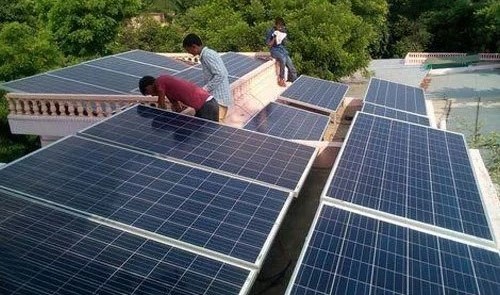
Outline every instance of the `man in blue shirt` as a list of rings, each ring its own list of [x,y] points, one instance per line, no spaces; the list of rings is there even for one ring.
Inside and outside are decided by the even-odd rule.
[[[274,27],[268,30],[266,37],[266,43],[270,49],[271,56],[276,59],[279,65],[279,75],[278,84],[281,86],[286,86],[284,76],[285,78],[285,67],[288,68],[288,81],[293,82],[297,77],[297,72],[289,55],[286,49],[284,44],[287,39],[287,34],[284,20],[280,17],[276,17]]]
[[[224,119],[225,116],[229,107],[233,105],[233,101],[230,88],[228,76],[228,72],[219,54],[215,51],[203,45],[200,37],[195,34],[188,34],[183,41],[183,48],[189,53],[195,56],[199,54],[202,67],[204,79],[206,84],[202,87],[215,97],[221,107],[220,112],[220,119]]]

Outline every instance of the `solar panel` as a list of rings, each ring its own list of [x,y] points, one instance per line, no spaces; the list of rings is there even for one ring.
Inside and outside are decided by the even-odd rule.
[[[172,75],[178,72],[171,69],[165,68],[158,66],[141,63],[117,57],[112,56],[99,59],[95,60],[85,63],[85,65],[89,65],[118,72],[136,76],[137,80],[142,77],[148,75],[155,77],[162,75]]]
[[[238,77],[242,77],[260,66],[266,62],[255,58],[232,52],[229,52],[221,55],[221,59],[222,59],[227,69],[230,76]]]
[[[187,80],[201,87],[202,87],[206,84],[204,80],[203,73],[201,69],[201,68],[196,67],[192,67],[182,71],[175,74],[173,75],[175,76],[182,79]],[[228,79],[229,79],[229,83],[234,83],[237,79],[237,78],[229,76]]]
[[[180,71],[186,69],[191,66],[167,56],[151,52],[140,50],[134,50],[114,55],[119,58],[126,59],[139,62],[146,64],[159,66],[170,69],[176,71]]]
[[[162,74],[171,74],[188,68],[188,65],[168,57],[162,55],[140,50],[135,50],[95,60],[38,75],[16,80],[1,84],[1,87],[9,91],[25,92],[30,93],[53,93],[76,94],[124,94],[137,93],[136,89],[138,84],[138,79],[144,75],[149,75],[156,76]]]
[[[125,92],[111,89],[104,87],[100,87],[80,82],[63,79],[58,77],[45,74],[33,76],[26,78],[20,79],[1,84],[0,86],[8,91],[32,93],[55,93],[78,94],[109,94],[113,95],[122,94]]]
[[[478,188],[470,162],[463,135],[364,113],[358,113],[353,123],[347,139],[331,174],[326,196],[410,219],[486,239],[492,238]]]
[[[348,89],[348,85],[325,80],[320,79],[304,75],[302,75],[296,80],[280,95],[280,99],[288,101],[329,112],[337,110],[342,102]]]
[[[99,216],[190,244],[253,263],[260,263],[257,259],[264,259],[264,245],[272,240],[276,225],[283,215],[292,199],[289,193],[187,166],[174,163],[120,148],[77,137],[70,137],[0,170],[0,185],[15,191],[81,211],[85,213]]]
[[[252,272],[248,270],[195,254],[112,228],[75,216],[21,199],[12,197],[0,191],[0,251],[0,294],[201,294],[239,294]]]
[[[365,95],[364,101],[383,106],[421,115],[427,116],[425,100],[423,89],[402,84],[392,82],[375,78],[371,78],[369,86]]]
[[[291,190],[298,191],[301,186],[316,153],[315,148],[298,144],[278,138],[264,135],[254,132],[226,126],[198,118],[143,106],[136,106],[125,111],[81,132],[81,134],[144,151],[154,154],[182,160],[261,182],[274,185]]]
[[[361,111],[367,113],[369,113],[377,115],[409,122],[423,125],[430,126],[428,117],[423,116],[410,113],[374,104],[365,102]]]
[[[286,294],[500,294],[500,255],[496,252],[471,246],[357,214],[327,205],[322,205],[319,209],[289,285]]]
[[[103,70],[83,64],[77,66],[65,68],[50,73],[54,76],[79,82],[83,82],[92,85],[108,88],[116,91],[129,92],[138,86],[138,78],[131,76]]]
[[[261,133],[268,134],[287,139],[308,140],[318,141],[322,139],[330,120],[328,116],[323,115],[307,111],[291,107],[277,103],[271,102],[263,109],[258,113],[245,125],[244,129],[255,131]]]

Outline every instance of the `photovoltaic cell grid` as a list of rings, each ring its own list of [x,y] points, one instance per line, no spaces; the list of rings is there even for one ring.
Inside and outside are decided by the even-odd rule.
[[[315,225],[311,230],[311,237],[306,244],[296,269],[296,274],[290,282],[288,294],[500,294],[500,258],[498,252],[488,251],[374,219],[326,205],[321,207]]]
[[[193,294],[238,294],[250,274],[248,270],[243,269],[168,246],[137,236],[111,228],[21,199],[11,197],[0,192],[0,236],[2,237],[0,245],[0,294]]]
[[[238,77],[242,77],[260,66],[265,63],[265,61],[254,58],[233,52],[229,52],[221,55],[221,59],[222,59],[227,69],[230,76]]]
[[[134,152],[76,137],[71,137],[0,170],[0,185],[10,189],[88,213],[93,214],[224,254],[254,263],[257,259],[290,194],[244,181],[161,160]]]
[[[292,100],[297,103],[306,105],[312,107],[320,108],[329,111],[336,111],[342,102],[348,89],[348,85],[334,82],[311,77],[302,74],[298,79],[293,82],[280,96],[281,99]]]
[[[135,50],[128,52],[119,54],[87,62],[73,66],[33,76],[4,83],[0,86],[10,91],[33,93],[56,93],[79,94],[128,94],[135,93],[140,77],[147,75],[173,74],[188,68],[189,66],[181,62],[165,56],[141,50]]]
[[[183,160],[262,182],[279,186],[291,190],[297,190],[315,154],[315,148],[245,130],[233,128],[202,119],[143,106],[136,106],[125,111],[81,132],[81,134],[155,154]]]
[[[174,76],[175,76],[182,79],[187,80],[201,87],[202,87],[206,84],[204,78],[201,68],[196,67],[192,67],[174,74]],[[229,75],[228,79],[230,84],[236,81],[238,79]]]
[[[323,115],[287,106],[282,104],[271,102],[263,109],[258,113],[245,125],[244,129],[255,131],[260,133],[267,134],[287,139],[304,140],[311,140],[316,141],[321,140],[328,125],[330,120],[328,116]]]
[[[386,117],[391,118],[397,119],[426,126],[430,126],[428,117],[418,115],[386,107],[365,102],[362,109],[362,112],[373,114]]]
[[[427,116],[427,114],[423,89],[375,78],[371,78],[369,86],[366,93],[364,101],[379,105],[421,115]]]
[[[466,144],[462,135],[358,112],[336,168],[332,171],[331,180],[326,195],[331,198],[338,199],[385,212],[456,231],[491,240],[492,238],[480,195],[467,152]]]

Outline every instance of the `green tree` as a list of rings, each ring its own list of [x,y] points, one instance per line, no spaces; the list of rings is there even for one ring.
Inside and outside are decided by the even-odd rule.
[[[0,25],[10,22],[21,22],[19,23],[27,22],[30,24],[34,24],[36,20],[34,9],[34,0],[19,0],[15,1],[9,0],[0,0]]]
[[[142,16],[137,19],[138,26],[126,25],[121,27],[117,36],[116,41],[112,43],[109,47],[112,52],[116,53],[134,49],[139,49],[156,52],[182,52],[182,32],[178,27],[170,25],[164,25],[155,20],[150,17]]]
[[[0,58],[3,62],[0,65],[0,79],[5,81],[36,74],[42,71],[49,70],[62,64],[64,60],[62,55],[51,38],[50,34],[46,30],[38,31],[23,23],[14,22],[3,25],[0,31]]]
[[[126,18],[136,14],[140,10],[142,2],[139,0],[45,0],[39,6],[39,10],[47,12],[47,20],[48,26],[60,47],[66,55],[81,56],[90,56],[106,54],[106,45],[115,39],[117,33],[121,22]],[[47,1],[51,3],[47,6]]]

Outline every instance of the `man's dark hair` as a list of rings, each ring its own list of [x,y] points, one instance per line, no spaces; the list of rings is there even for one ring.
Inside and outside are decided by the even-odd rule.
[[[285,22],[283,18],[281,17],[276,17],[275,20],[275,25],[280,25],[285,26]]]
[[[203,44],[201,38],[197,35],[193,33],[191,33],[186,36],[185,37],[183,41],[183,48],[187,48],[193,46],[191,45],[195,45],[202,46]]]
[[[143,76],[139,81],[139,88],[140,92],[144,95],[146,95],[146,87],[155,83],[155,78],[151,76]]]

